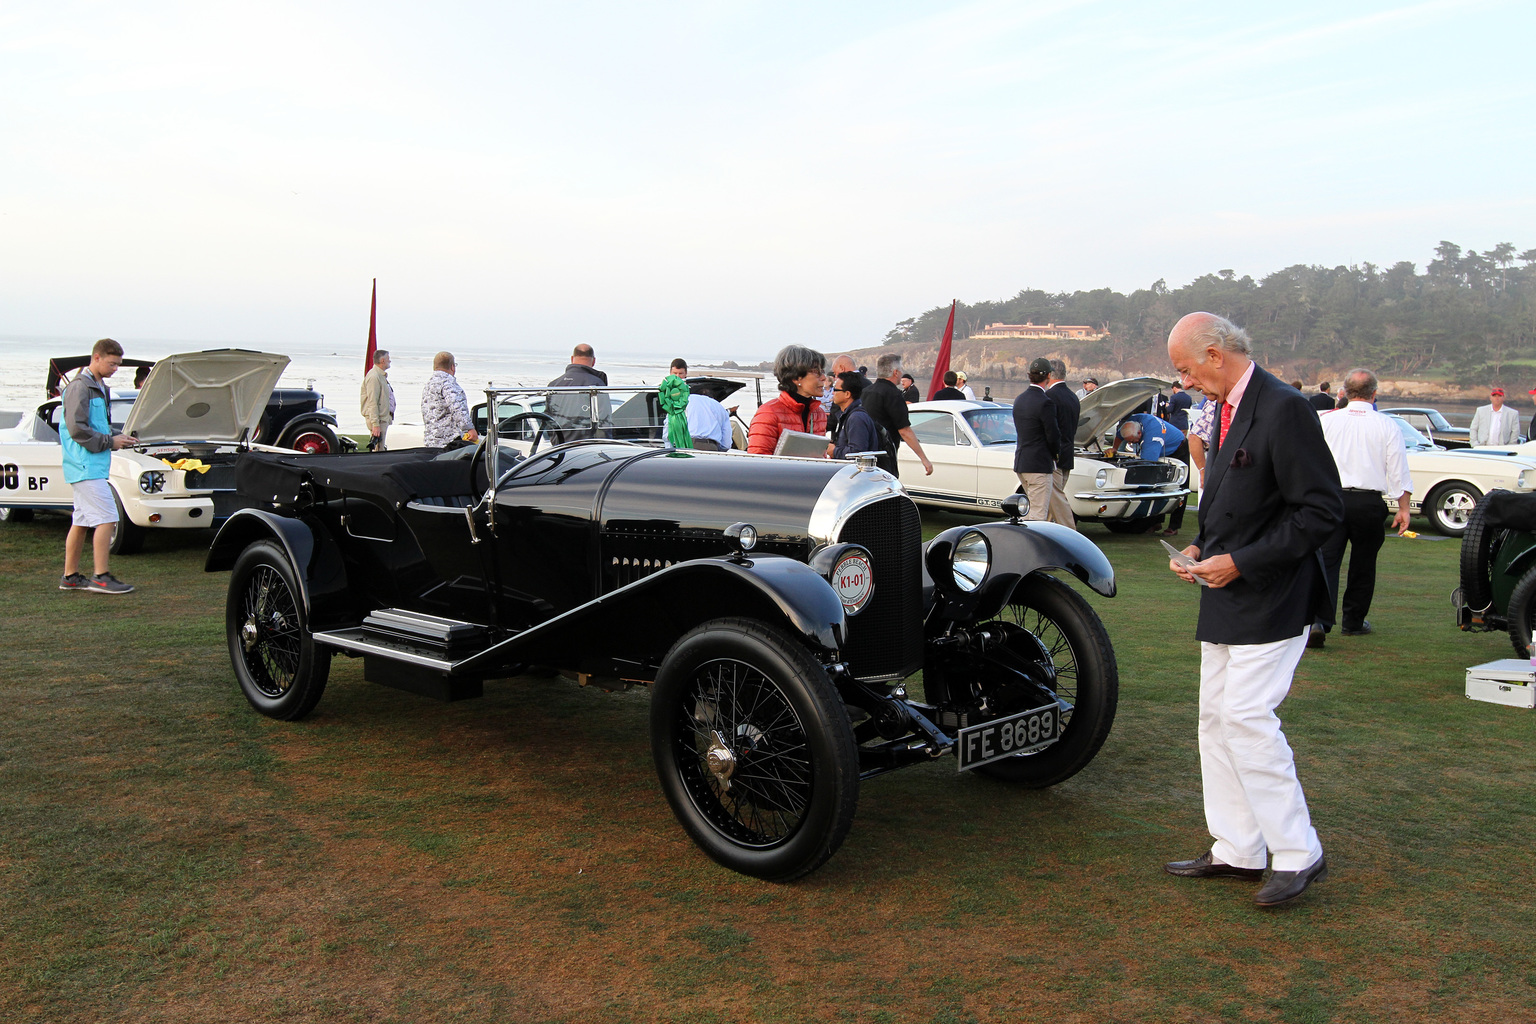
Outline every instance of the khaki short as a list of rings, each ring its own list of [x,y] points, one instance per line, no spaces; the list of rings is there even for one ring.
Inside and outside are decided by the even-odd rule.
[[[107,479],[90,479],[72,484],[74,510],[72,518],[73,525],[89,528],[116,523],[119,519],[113,492]]]

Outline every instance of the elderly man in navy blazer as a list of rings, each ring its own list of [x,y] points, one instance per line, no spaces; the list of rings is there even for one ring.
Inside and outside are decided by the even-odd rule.
[[[1326,863],[1276,710],[1287,695],[1314,617],[1332,618],[1321,549],[1344,516],[1339,476],[1316,414],[1304,396],[1253,363],[1248,335],[1222,317],[1200,311],[1181,318],[1169,335],[1168,354],[1186,386],[1197,386],[1220,403],[1198,515],[1199,533],[1183,553],[1196,561],[1189,565],[1171,559],[1169,568],[1188,582],[1202,582],[1197,637],[1202,646],[1198,734],[1206,817],[1214,845],[1197,859],[1166,864],[1168,873],[1189,878],[1234,877],[1259,880],[1268,861],[1272,872],[1254,900],[1265,907],[1288,903],[1326,875]]]

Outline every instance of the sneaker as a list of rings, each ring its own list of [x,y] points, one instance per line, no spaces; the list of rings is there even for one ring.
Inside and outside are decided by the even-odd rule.
[[[90,578],[87,589],[93,592],[111,594],[119,594],[131,592],[135,589],[132,585],[121,582],[109,573],[95,575]]]
[[[62,576],[58,589],[67,591],[74,590],[84,590],[89,589],[89,579],[83,574],[77,572]]]

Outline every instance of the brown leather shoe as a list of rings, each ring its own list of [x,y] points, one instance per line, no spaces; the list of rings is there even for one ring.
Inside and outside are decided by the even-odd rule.
[[[1327,876],[1327,867],[1325,857],[1320,856],[1319,860],[1309,867],[1300,871],[1273,871],[1269,880],[1256,895],[1255,900],[1256,904],[1263,907],[1276,906],[1290,901],[1300,896],[1312,882],[1325,880]]]
[[[1264,868],[1243,868],[1225,864],[1214,859],[1209,851],[1194,860],[1172,862],[1165,864],[1164,869],[1167,873],[1180,877],[1193,878],[1232,877],[1253,880],[1262,879],[1264,872]]]

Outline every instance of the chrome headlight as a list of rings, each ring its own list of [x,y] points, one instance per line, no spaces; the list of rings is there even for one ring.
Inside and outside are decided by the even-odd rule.
[[[1103,488],[1107,486],[1111,475],[1111,470],[1108,468],[1101,468],[1095,473],[1094,484],[1096,488]]]
[[[951,569],[954,581],[961,590],[968,593],[977,590],[986,579],[990,566],[990,548],[986,538],[982,533],[973,530],[963,535],[956,544],[951,559]]]
[[[139,486],[142,492],[148,494],[160,493],[164,488],[166,480],[165,472],[156,470],[141,472],[139,479]]]

